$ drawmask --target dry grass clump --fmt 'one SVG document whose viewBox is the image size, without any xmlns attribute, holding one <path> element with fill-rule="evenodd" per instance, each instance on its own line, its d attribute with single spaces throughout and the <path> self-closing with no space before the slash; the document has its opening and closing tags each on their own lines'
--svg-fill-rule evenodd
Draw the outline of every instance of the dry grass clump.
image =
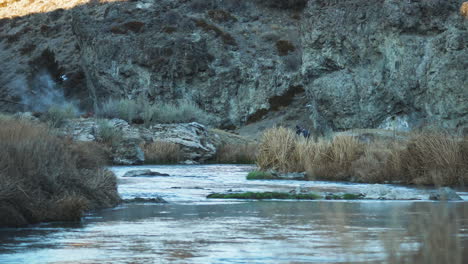
<svg viewBox="0 0 468 264">
<path fill-rule="evenodd" d="M 407 176 L 400 179 L 407 183 L 424 184 L 449 185 L 464 185 L 465 182 L 468 182 L 468 164 L 466 144 L 466 137 L 462 140 L 453 136 L 447 134 L 437 133 L 433 134 L 425 133 L 420 134 L 415 134 L 410 140 L 404 149 L 399 152 L 401 168 L 400 174 Z"/>
<path fill-rule="evenodd" d="M 339 180 L 349 180 L 351 175 L 352 163 L 361 157 L 365 149 L 364 144 L 360 142 L 355 138 L 351 136 L 337 136 L 330 142 L 322 140 L 317 144 L 309 144 L 309 148 L 315 149 L 315 153 L 312 160 L 306 161 L 305 167 L 306 167 L 309 177 L 314 177 L 322 179 Z"/>
<path fill-rule="evenodd" d="M 252 143 L 249 144 L 225 144 L 217 147 L 217 151 L 212 161 L 216 163 L 233 164 L 251 164 L 255 163 L 257 150 L 259 145 Z"/>
<path fill-rule="evenodd" d="M 468 180 L 468 140 L 440 133 L 416 133 L 407 141 L 402 140 L 398 141 L 376 140 L 365 142 L 360 141 L 358 136 L 342 135 L 336 136 L 330 141 L 321 139 L 316 142 L 296 136 L 293 131 L 285 128 L 280 127 L 267 130 L 262 137 L 257 158 L 257 165 L 263 170 L 273 169 L 283 172 L 307 171 L 309 179 L 340 180 L 348 180 L 373 183 L 396 182 L 400 183 L 445 186 L 464 185 Z"/>
<path fill-rule="evenodd" d="M 0 4 L 0 18 L 7 18 L 20 16 L 24 16 L 29 14 L 38 13 L 44 13 L 53 11 L 59 9 L 69 9 L 92 2 L 92 0 L 49 0 L 45 1 L 23 0 L 3 0 Z M 100 2 L 115 2 L 122 1 L 124 0 L 100 0 Z"/>
<path fill-rule="evenodd" d="M 144 150 L 145 158 L 145 163 L 150 164 L 170 164 L 177 163 L 183 160 L 184 156 L 180 145 L 171 142 L 159 141 L 154 142 L 145 144 L 140 147 Z"/>
<path fill-rule="evenodd" d="M 464 18 L 468 18 L 468 2 L 464 2 L 464 4 L 463 2 L 460 8 L 460 13 Z"/>
<path fill-rule="evenodd" d="M 91 150 L 91 146 L 83 144 L 75 145 L 67 140 L 54 136 L 46 126 L 32 124 L 26 121 L 6 120 L 0 120 L 0 183 L 0 208 L 4 209 L 0 214 L 0 226 L 17 226 L 44 221 L 71 220 L 78 220 L 85 209 L 113 206 L 120 201 L 117 191 L 115 175 L 104 169 L 101 155 Z M 6 211 L 7 217 L 3 217 Z"/>
<path fill-rule="evenodd" d="M 284 172 L 296 171 L 300 165 L 299 158 L 296 151 L 297 142 L 295 133 L 291 130 L 283 127 L 279 127 L 275 128 L 269 129 L 263 133 L 258 149 L 257 164 L 261 169 L 272 169 Z"/>
</svg>

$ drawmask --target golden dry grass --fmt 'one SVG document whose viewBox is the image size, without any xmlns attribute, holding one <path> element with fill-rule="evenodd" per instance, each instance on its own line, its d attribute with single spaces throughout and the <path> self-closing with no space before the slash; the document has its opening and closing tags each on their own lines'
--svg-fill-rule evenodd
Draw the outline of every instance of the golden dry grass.
<svg viewBox="0 0 468 264">
<path fill-rule="evenodd" d="M 115 175 L 104 169 L 102 161 L 103 157 L 89 145 L 81 144 L 76 146 L 70 141 L 56 136 L 44 125 L 33 124 L 26 121 L 8 120 L 0 120 L 0 182 L 0 207 L 6 208 L 17 217 L 6 224 L 0 216 L 0 225 L 18 225 L 43 221 L 62 220 L 75 220 L 79 218 L 85 209 L 113 206 L 120 201 L 117 191 Z"/>
<path fill-rule="evenodd" d="M 468 139 L 452 136 L 442 133 L 414 133 L 408 140 L 392 141 L 378 139 L 368 142 L 360 142 L 357 136 L 340 135 L 335 137 L 330 141 L 321 139 L 316 142 L 295 136 L 294 131 L 281 127 L 266 130 L 259 145 L 259 152 L 257 158 L 257 165 L 263 170 L 273 169 L 283 172 L 306 171 L 310 179 L 339 180 L 348 180 L 372 183 L 395 182 L 409 184 L 416 184 L 446 186 L 464 185 L 468 180 Z"/>
<path fill-rule="evenodd" d="M 460 8 L 460 13 L 464 18 L 468 18 L 468 2 L 463 2 Z"/>
<path fill-rule="evenodd" d="M 275 128 L 269 129 L 263 133 L 258 149 L 257 164 L 260 168 L 265 169 L 269 168 L 284 172 L 297 170 L 299 161 L 299 157 L 297 156 L 296 147 L 297 142 L 295 133 L 291 130 L 283 127 L 279 127 Z"/>
<path fill-rule="evenodd" d="M 414 135 L 407 144 L 405 149 L 399 151 L 400 163 L 401 169 L 400 173 L 407 176 L 401 179 L 408 183 L 446 185 L 463 185 L 468 179 L 468 163 L 466 150 L 464 146 L 466 139 L 461 139 L 447 134 L 439 133 L 432 134 L 426 133 Z"/>
<path fill-rule="evenodd" d="M 255 163 L 257 150 L 258 148 L 258 144 L 251 143 L 249 144 L 225 144 L 217 147 L 217 151 L 212 161 L 216 163 L 233 164 L 250 164 Z"/>
<path fill-rule="evenodd" d="M 23 16 L 36 13 L 44 13 L 53 11 L 59 9 L 69 9 L 92 2 L 91 0 L 0 0 L 0 18 L 10 18 L 14 17 Z M 127 0 L 100 0 L 100 2 L 114 2 L 125 1 Z"/>
<path fill-rule="evenodd" d="M 167 164 L 176 163 L 183 160 L 183 153 L 181 149 L 180 145 L 171 142 L 159 141 L 155 141 L 155 142 L 144 144 L 141 146 L 144 152 L 145 156 L 145 163 L 150 164 Z"/>
</svg>

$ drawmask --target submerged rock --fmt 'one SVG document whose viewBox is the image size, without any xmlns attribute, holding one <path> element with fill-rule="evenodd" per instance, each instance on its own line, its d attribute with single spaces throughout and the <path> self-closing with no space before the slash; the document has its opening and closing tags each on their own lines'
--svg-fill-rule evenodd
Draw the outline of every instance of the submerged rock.
<svg viewBox="0 0 468 264">
<path fill-rule="evenodd" d="M 285 180 L 307 180 L 305 172 L 293 172 L 289 173 L 279 173 L 273 174 L 278 178 L 276 179 Z"/>
<path fill-rule="evenodd" d="M 430 201 L 431 200 L 444 201 L 450 201 L 463 200 L 454 190 L 448 187 L 444 187 L 442 188 L 438 188 L 440 189 L 431 192 L 429 196 Z"/>
<path fill-rule="evenodd" d="M 144 169 L 146 170 L 132 170 L 127 172 L 122 176 L 125 177 L 141 177 L 158 176 L 169 176 L 169 174 L 156 172 L 149 169 Z"/>
<path fill-rule="evenodd" d="M 127 203 L 167 203 L 167 201 L 160 197 L 146 198 L 137 197 L 135 198 L 129 199 L 125 199 L 124 202 Z"/>
<path fill-rule="evenodd" d="M 281 173 L 274 170 L 270 170 L 266 171 L 253 171 L 248 174 L 247 179 L 251 180 L 256 179 L 260 179 L 279 180 L 307 180 L 306 176 L 307 178 L 306 172 L 299 172 Z"/>
</svg>

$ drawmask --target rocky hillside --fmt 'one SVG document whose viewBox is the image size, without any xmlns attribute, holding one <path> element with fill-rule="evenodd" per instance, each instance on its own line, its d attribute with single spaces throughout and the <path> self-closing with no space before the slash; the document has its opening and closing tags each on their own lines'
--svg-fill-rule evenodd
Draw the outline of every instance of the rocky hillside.
<svg viewBox="0 0 468 264">
<path fill-rule="evenodd" d="M 16 0 L 0 4 L 0 83 L 0 109 L 12 111 L 43 104 L 49 93 L 44 87 L 63 90 L 65 97 L 79 99 L 82 108 L 87 111 L 109 97 L 137 98 L 142 96 L 152 101 L 168 101 L 183 98 L 193 100 L 204 109 L 221 117 L 222 127 L 233 128 L 279 116 L 293 122 L 300 120 L 315 130 L 383 127 L 396 120 L 410 127 L 433 125 L 454 128 L 468 127 L 468 20 L 461 15 L 460 10 L 463 0 L 263 0 L 143 0 L 121 1 L 68 1 L 66 6 L 59 0 L 48 1 L 48 6 L 34 9 L 38 1 Z M 32 13 L 24 12 L 29 4 Z"/>
</svg>

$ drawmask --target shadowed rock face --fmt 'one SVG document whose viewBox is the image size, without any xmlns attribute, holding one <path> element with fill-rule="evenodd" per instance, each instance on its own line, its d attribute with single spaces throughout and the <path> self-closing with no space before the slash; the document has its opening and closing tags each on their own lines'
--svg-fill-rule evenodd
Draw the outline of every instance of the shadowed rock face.
<svg viewBox="0 0 468 264">
<path fill-rule="evenodd" d="M 460 0 L 401 1 L 397 0 L 344 0 L 288 1 L 288 5 L 280 1 L 194 0 L 142 0 L 82 5 L 74 8 L 1 21 L 0 26 L 0 57 L 2 64 L 0 78 L 0 95 L 15 102 L 20 99 L 17 87 L 30 85 L 39 73 L 46 69 L 68 96 L 80 99 L 84 107 L 91 107 L 112 96 L 132 98 L 143 96 L 154 101 L 169 101 L 184 98 L 193 100 L 203 108 L 222 117 L 224 127 L 240 126 L 250 122 L 256 122 L 279 110 L 297 109 L 305 101 L 288 99 L 298 95 L 307 102 L 302 106 L 313 124 L 304 124 L 319 131 L 330 129 L 338 130 L 356 127 L 376 128 L 390 118 L 406 118 L 410 127 L 433 125 L 455 128 L 468 126 L 467 116 L 468 20 L 459 15 Z M 0 101 L 0 109 L 21 107 Z"/>
</svg>

